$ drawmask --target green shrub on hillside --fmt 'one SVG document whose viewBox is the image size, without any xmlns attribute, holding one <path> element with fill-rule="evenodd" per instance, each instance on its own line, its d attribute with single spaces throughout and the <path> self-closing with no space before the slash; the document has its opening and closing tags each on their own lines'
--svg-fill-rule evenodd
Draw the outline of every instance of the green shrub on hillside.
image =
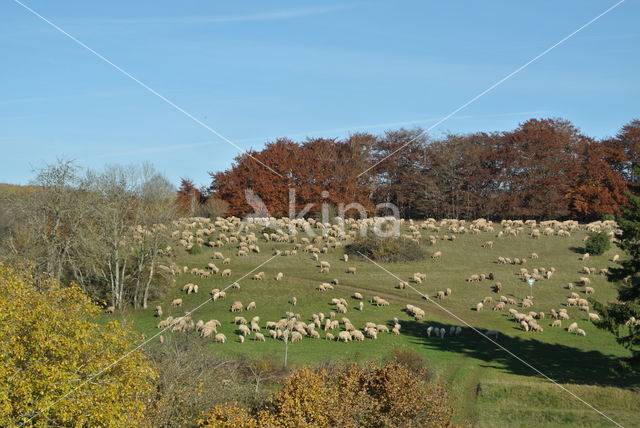
<svg viewBox="0 0 640 428">
<path fill-rule="evenodd" d="M 603 232 L 594 232 L 590 233 L 585 245 L 585 249 L 587 253 L 594 255 L 600 255 L 609 250 L 610 246 L 610 237 L 607 233 Z"/>
<path fill-rule="evenodd" d="M 200 244 L 196 242 L 193 245 L 190 249 L 186 250 L 192 255 L 200 254 L 202 252 L 202 248 Z"/>
<path fill-rule="evenodd" d="M 345 247 L 345 252 L 356 257 L 360 257 L 365 256 L 375 261 L 384 262 L 406 262 L 420 260 L 424 258 L 424 252 L 416 242 L 405 238 L 380 238 L 373 236 L 359 237 L 352 243 Z"/>
</svg>

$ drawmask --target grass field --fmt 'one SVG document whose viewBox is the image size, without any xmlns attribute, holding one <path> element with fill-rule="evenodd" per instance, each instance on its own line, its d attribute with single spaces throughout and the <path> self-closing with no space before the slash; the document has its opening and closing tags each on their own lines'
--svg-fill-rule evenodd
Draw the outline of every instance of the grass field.
<svg viewBox="0 0 640 428">
<path fill-rule="evenodd" d="M 530 293 L 529 286 L 516 275 L 522 266 L 496 264 L 497 256 L 528 258 L 533 251 L 539 254 L 539 260 L 529 260 L 525 267 L 556 267 L 553 279 L 538 281 L 534 287 L 535 305 L 530 309 L 516 308 L 522 312 L 561 309 L 568 295 L 567 282 L 578 281 L 583 266 L 602 268 L 612 265 L 611 259 L 617 248 L 583 263 L 580 259 L 585 232 L 574 231 L 569 238 L 555 236 L 532 239 L 525 233 L 515 237 L 497 238 L 495 233 L 457 235 L 454 242 L 439 240 L 435 246 L 424 245 L 428 254 L 440 250 L 443 254 L 441 261 L 424 260 L 412 263 L 383 264 L 384 268 L 406 281 L 415 272 L 425 272 L 428 280 L 414 286 L 422 293 L 433 297 L 438 290 L 452 288 L 453 294 L 438 302 L 445 310 L 410 289 L 396 290 L 398 280 L 367 260 L 342 261 L 343 249 L 333 249 L 319 257 L 331 263 L 331 273 L 322 274 L 310 254 L 300 252 L 294 256 L 278 256 L 259 269 L 267 274 L 265 281 L 252 281 L 250 275 L 240 282 L 241 289 L 227 289 L 227 299 L 206 304 L 193 314 L 193 320 L 219 319 L 223 326 L 217 330 L 227 335 L 226 344 L 210 343 L 211 351 L 226 354 L 262 354 L 284 359 L 285 342 L 268 338 L 265 342 L 246 341 L 240 344 L 229 307 L 234 300 L 258 303 L 255 311 L 241 314 L 248 318 L 259 314 L 262 327 L 266 321 L 278 321 L 288 309 L 298 313 L 308 323 L 312 313 L 334 311 L 331 298 L 344 297 L 350 304 L 346 315 L 358 329 L 368 321 L 391 326 L 393 317 L 401 319 L 401 335 L 380 334 L 377 340 L 343 343 L 308 338 L 288 346 L 288 358 L 291 365 L 316 364 L 329 360 L 361 361 L 384 358 L 397 346 L 409 347 L 425 357 L 439 379 L 449 386 L 456 400 L 457 422 L 483 427 L 499 425 L 530 427 L 593 426 L 616 426 L 597 412 L 571 395 L 569 390 L 623 426 L 640 426 L 640 393 L 632 389 L 639 379 L 616 377 L 613 371 L 617 358 L 628 354 L 611 335 L 595 328 L 577 308 L 567 308 L 572 320 L 563 322 L 563 328 L 551 328 L 549 318 L 539 321 L 545 332 L 525 332 L 509 318 L 507 310 L 501 312 L 491 311 L 492 304 L 485 304 L 485 310 L 476 313 L 474 306 L 486 296 L 506 295 L 519 301 Z M 190 255 L 179 249 L 178 264 L 204 269 L 214 251 L 220 251 L 232 260 L 228 267 L 216 262 L 220 268 L 232 268 L 232 277 L 215 276 L 204 280 L 187 273 L 176 277 L 175 289 L 160 302 L 166 315 L 179 316 L 205 301 L 211 288 L 223 289 L 272 257 L 272 249 L 290 249 L 293 245 L 261 241 L 262 253 L 236 258 L 234 245 L 213 249 L 206 247 L 200 255 Z M 131 310 L 118 316 L 133 320 L 136 329 L 148 336 L 158 333 L 152 307 L 146 310 Z M 560 385 L 562 389 L 513 356 L 467 327 L 456 316 L 477 329 L 495 329 L 501 332 L 498 343 Z M 590 275 L 596 298 L 602 301 L 615 299 L 615 288 L 601 275 Z M 461 336 L 426 337 L 427 326 L 464 326 Z M 401 309 L 408 303 L 421 307 L 428 314 L 422 321 L 416 321 Z M 495 281 L 465 282 L 469 274 L 494 272 Z M 333 291 L 319 292 L 314 287 L 335 278 L 341 283 Z M 587 333 L 586 338 L 568 333 L 565 328 L 575 320 Z M 367 301 L 374 294 L 390 300 L 391 306 L 378 308 Z M 180 290 L 187 281 L 199 284 L 200 294 L 185 295 Z M 355 291 L 362 293 L 366 301 L 364 311 L 357 310 L 358 301 L 351 297 Z M 168 303 L 178 296 L 184 300 L 183 308 L 171 308 Z M 504 286 L 498 295 L 490 290 L 496 280 Z M 358 267 L 356 276 L 345 273 L 346 266 Z M 495 242 L 492 249 L 480 247 L 487 239 Z M 288 302 L 291 296 L 297 296 L 298 304 L 294 309 Z M 285 273 L 282 281 L 273 280 L 277 272 Z M 166 343 L 171 340 L 172 333 L 165 332 Z M 584 296 L 582 287 L 576 287 L 575 291 Z"/>
</svg>

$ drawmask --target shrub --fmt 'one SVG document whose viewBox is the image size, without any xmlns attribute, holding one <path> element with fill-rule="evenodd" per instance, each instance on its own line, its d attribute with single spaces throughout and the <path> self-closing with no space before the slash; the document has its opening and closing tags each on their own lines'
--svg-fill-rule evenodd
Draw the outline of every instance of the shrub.
<svg viewBox="0 0 640 428">
<path fill-rule="evenodd" d="M 40 282 L 40 291 L 34 288 L 34 270 L 30 267 L 11 267 L 0 263 L 0 380 L 0 427 L 13 426 L 144 426 L 143 415 L 149 401 L 154 394 L 156 373 L 152 363 L 133 346 L 140 341 L 140 337 L 132 332 L 127 325 L 118 320 L 102 323 L 98 321 L 101 310 L 78 286 L 62 287 L 54 279 L 46 279 Z M 106 370 L 117 360 L 117 365 Z"/>
<path fill-rule="evenodd" d="M 409 239 L 403 238 L 379 238 L 374 236 L 360 237 L 345 247 L 345 252 L 356 257 L 360 257 L 363 255 L 375 261 L 384 262 L 406 262 L 420 260 L 424 258 L 424 252 L 420 246 L 415 242 Z"/>
<path fill-rule="evenodd" d="M 596 255 L 600 255 L 607 251 L 610 247 L 610 238 L 608 234 L 604 232 L 593 232 L 590 233 L 585 245 L 585 251 L 591 254 Z"/>
<path fill-rule="evenodd" d="M 190 253 L 188 254 L 194 255 L 202 253 L 202 248 L 200 244 L 196 242 L 193 245 L 190 249 L 186 250 Z"/>
<path fill-rule="evenodd" d="M 264 227 L 261 232 L 261 233 L 265 234 L 264 233 L 271 235 L 272 234 L 276 234 L 277 232 L 274 228 L 270 227 Z"/>
<path fill-rule="evenodd" d="M 430 385 L 423 376 L 418 376 L 403 364 L 391 360 L 383 366 L 362 367 L 355 364 L 325 368 L 302 367 L 287 377 L 281 390 L 268 399 L 265 405 L 253 412 L 242 411 L 233 405 L 215 407 L 201 426 L 212 427 L 262 426 L 275 427 L 358 427 L 362 426 L 393 427 L 440 427 L 451 426 L 453 411 L 447 394 L 443 387 Z"/>
</svg>

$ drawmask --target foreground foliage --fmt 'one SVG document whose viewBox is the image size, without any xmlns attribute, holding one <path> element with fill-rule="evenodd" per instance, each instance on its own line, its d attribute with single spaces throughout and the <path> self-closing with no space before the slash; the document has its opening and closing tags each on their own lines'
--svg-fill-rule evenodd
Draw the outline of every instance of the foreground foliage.
<svg viewBox="0 0 640 428">
<path fill-rule="evenodd" d="M 595 324 L 600 328 L 605 329 L 613 333 L 616 337 L 617 342 L 624 346 L 632 352 L 632 356 L 628 362 L 636 368 L 640 367 L 640 222 L 640 198 L 636 195 L 630 195 L 630 204 L 625 213 L 618 221 L 621 232 L 618 236 L 619 240 L 619 246 L 627 255 L 627 259 L 620 261 L 620 268 L 612 268 L 608 279 L 618 284 L 618 302 L 604 304 L 594 301 L 594 308 L 600 315 L 602 320 Z"/>
<path fill-rule="evenodd" d="M 0 263 L 0 377 L 0 426 L 14 426 L 18 424 L 41 426 L 138 426 L 142 424 L 147 401 L 154 385 L 155 372 L 148 360 L 138 352 L 127 354 L 132 347 L 134 336 L 129 330 L 115 321 L 102 326 L 93 322 L 100 310 L 77 286 L 61 288 L 55 280 L 39 281 L 40 291 L 33 288 L 34 280 L 31 269 L 17 269 Z"/>
<path fill-rule="evenodd" d="M 236 405 L 216 406 L 202 426 L 207 427 L 255 427 L 259 426 L 278 427 L 437 427 L 450 426 L 453 412 L 442 386 L 430 386 L 426 380 L 426 373 L 423 369 L 414 371 L 395 359 L 381 367 L 373 365 L 364 368 L 357 365 L 348 365 L 331 369 L 303 367 L 293 373 L 285 380 L 283 388 L 269 399 L 264 407 L 252 413 Z"/>
</svg>

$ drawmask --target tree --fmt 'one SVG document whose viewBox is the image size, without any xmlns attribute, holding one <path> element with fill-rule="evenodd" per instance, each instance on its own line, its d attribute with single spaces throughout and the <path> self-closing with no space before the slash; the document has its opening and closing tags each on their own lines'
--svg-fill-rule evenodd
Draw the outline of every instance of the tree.
<svg viewBox="0 0 640 428">
<path fill-rule="evenodd" d="M 453 410 L 447 403 L 448 398 L 441 386 L 429 386 L 424 371 L 414 372 L 394 359 L 381 367 L 373 365 L 362 367 L 355 364 L 330 368 L 318 368 L 302 367 L 287 377 L 281 390 L 272 396 L 262 408 L 258 409 L 256 417 L 234 405 L 215 406 L 202 425 L 206 427 L 245 427 L 258 426 L 281 427 L 339 427 L 352 428 L 365 426 L 392 427 L 450 427 Z"/>
<path fill-rule="evenodd" d="M 77 286 L 62 288 L 54 277 L 41 280 L 38 290 L 34 288 L 33 267 L 16 268 L 0 263 L 0 377 L 0 426 L 34 425 L 38 426 L 139 426 L 143 421 L 146 405 L 152 393 L 156 376 L 153 366 L 139 351 L 129 353 L 138 337 L 127 327 L 118 322 L 98 323 L 96 319 L 100 310 Z"/>
<path fill-rule="evenodd" d="M 206 203 L 207 199 L 203 192 L 195 186 L 191 180 L 187 178 L 181 178 L 181 184 L 177 192 L 176 205 L 178 213 L 187 216 L 195 216 L 199 214 L 202 206 Z"/>
<path fill-rule="evenodd" d="M 582 219 L 595 220 L 611 214 L 619 214 L 627 199 L 626 193 L 628 189 L 627 182 L 624 175 L 620 170 L 618 166 L 626 163 L 627 156 L 621 147 L 612 141 L 605 141 L 599 142 L 586 140 L 582 152 L 578 153 L 581 165 L 575 182 L 572 186 L 568 194 L 570 201 L 570 208 L 575 217 Z"/>
<path fill-rule="evenodd" d="M 592 301 L 594 309 L 601 315 L 601 321 L 595 323 L 599 328 L 607 330 L 615 335 L 617 342 L 631 351 L 632 356 L 626 364 L 636 367 L 640 364 L 640 196 L 633 194 L 629 194 L 629 205 L 617 220 L 621 232 L 617 235 L 619 247 L 626 253 L 627 258 L 621 261 L 619 268 L 610 268 L 611 272 L 608 276 L 608 280 L 616 283 L 618 288 L 618 301 L 605 304 L 596 301 Z"/>
<path fill-rule="evenodd" d="M 62 284 L 76 283 L 87 293 L 121 308 L 130 303 L 137 307 L 147 305 L 149 298 L 162 289 L 168 280 L 156 267 L 172 255 L 167 249 L 171 241 L 170 232 L 166 227 L 175 217 L 175 188 L 149 165 L 123 167 L 110 165 L 103 171 L 88 171 L 80 176 L 78 167 L 73 162 L 61 160 L 38 171 L 31 190 L 10 195 L 7 211 L 10 217 L 5 258 L 15 263 L 30 262 L 35 264 L 35 278 L 53 276 Z"/>
<path fill-rule="evenodd" d="M 505 133 L 496 152 L 497 179 L 500 187 L 500 196 L 494 202 L 503 208 L 500 213 L 503 218 L 546 218 L 555 219 L 567 217 L 570 212 L 568 193 L 577 176 L 579 161 L 577 155 L 586 138 L 571 122 L 561 119 L 532 119 L 523 123 L 513 131 Z"/>
</svg>

